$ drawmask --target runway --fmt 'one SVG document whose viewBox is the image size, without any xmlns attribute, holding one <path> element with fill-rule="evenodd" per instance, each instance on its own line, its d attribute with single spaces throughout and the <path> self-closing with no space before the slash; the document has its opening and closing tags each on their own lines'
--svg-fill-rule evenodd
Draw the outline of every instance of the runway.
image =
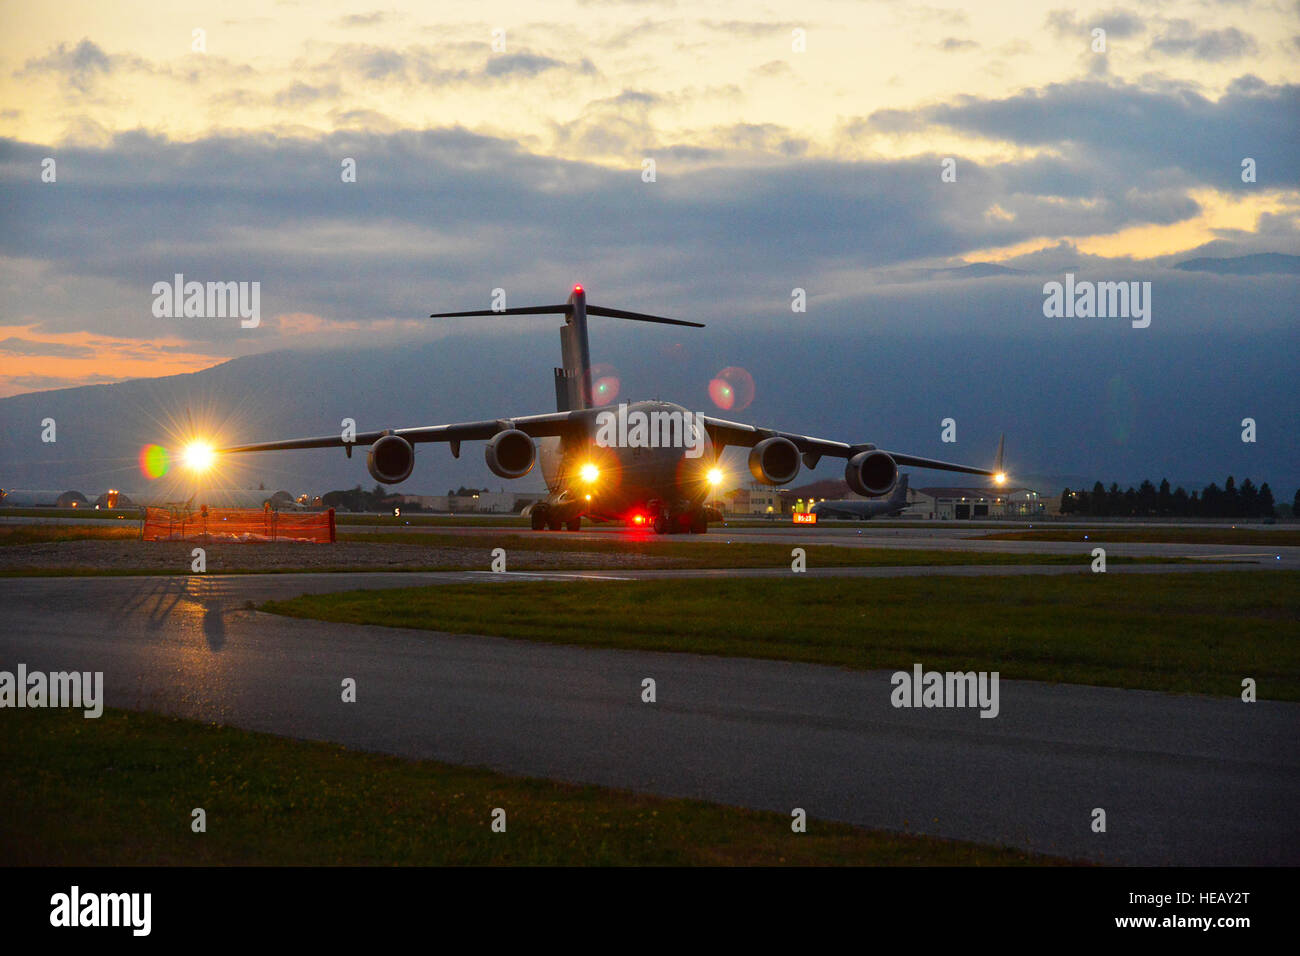
<svg viewBox="0 0 1300 956">
<path fill-rule="evenodd" d="M 489 549 L 491 539 L 509 536 L 539 536 L 541 540 L 642 540 L 706 544 L 733 542 L 795 546 L 826 545 L 853 548 L 954 551 L 1005 554 L 1054 554 L 1077 555 L 1083 563 L 1091 560 L 1092 549 L 1103 546 L 1108 557 L 1115 556 L 1242 560 L 1273 563 L 1281 567 L 1300 568 L 1300 546 L 1238 545 L 1104 541 L 1104 534 L 1089 533 L 1098 540 L 1062 541 L 1022 540 L 990 540 L 983 537 L 992 530 L 932 525 L 913 528 L 865 528 L 825 525 L 802 529 L 785 523 L 764 527 L 729 527 L 713 525 L 705 536 L 685 534 L 660 537 L 648 531 L 633 531 L 621 526 L 600 525 L 586 526 L 580 532 L 535 532 L 525 528 L 466 526 L 341 526 L 339 540 L 346 540 L 348 532 L 382 532 L 423 533 L 462 537 L 469 541 L 482 541 Z M 1028 530 L 1018 524 L 1002 530 Z"/>
<path fill-rule="evenodd" d="M 444 582 L 552 578 L 556 574 L 445 573 L 45 578 L 0 579 L 0 666 L 105 671 L 106 706 L 153 710 L 301 738 L 334 741 L 357 748 L 784 812 L 802 806 L 811 817 L 1007 845 L 1083 859 L 1134 864 L 1295 864 L 1300 862 L 1300 705 L 1002 680 L 999 717 L 981 720 L 975 710 L 895 709 L 889 705 L 889 673 L 694 655 L 583 649 L 501 639 L 287 619 L 250 610 L 250 602 L 314 591 Z M 611 577 L 708 577 L 720 572 L 574 572 L 598 589 Z M 342 704 L 339 689 L 344 676 L 357 679 L 358 703 Z M 655 678 L 659 701 L 641 703 L 641 680 Z M 1091 832 L 1094 807 L 1106 811 L 1107 833 Z M 858 576 L 918 569 L 833 569 Z M 1007 573 L 1007 568 L 944 568 L 943 572 Z M 1073 568 L 1035 566 L 1034 573 L 1085 573 Z M 761 569 L 745 574 L 790 574 L 786 569 Z M 1112 573 L 1143 573 L 1142 567 L 1118 567 Z"/>
</svg>

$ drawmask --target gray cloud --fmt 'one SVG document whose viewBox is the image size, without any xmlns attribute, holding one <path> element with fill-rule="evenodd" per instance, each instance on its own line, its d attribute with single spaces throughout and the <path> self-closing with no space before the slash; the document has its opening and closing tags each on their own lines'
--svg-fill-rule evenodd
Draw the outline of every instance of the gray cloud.
<svg viewBox="0 0 1300 956">
<path fill-rule="evenodd" d="M 365 14 L 352 14 L 341 17 L 335 21 L 336 25 L 344 27 L 365 27 L 378 25 L 385 22 L 389 22 L 396 17 L 389 11 L 376 10 Z"/>
<path fill-rule="evenodd" d="M 864 125 L 848 127 L 850 131 L 919 131 L 931 126 L 945 126 L 990 138 L 1031 146 L 1069 147 L 1079 164 L 1113 167 L 1131 185 L 1168 181 L 1171 174 L 1219 187 L 1240 186 L 1238 162 L 1242 156 L 1267 157 L 1274 184 L 1293 186 L 1300 182 L 1300 135 L 1292 118 L 1300 113 L 1300 85 L 1271 86 L 1250 75 L 1239 78 L 1219 100 L 1210 100 L 1189 87 L 1170 84 L 1157 91 L 1130 84 L 1092 80 L 1052 85 L 1001 99 L 962 97 L 951 103 L 910 111 L 884 110 L 871 114 Z"/>
<path fill-rule="evenodd" d="M 706 20 L 699 20 L 699 25 L 717 31 L 749 39 L 758 39 L 777 34 L 789 35 L 794 28 L 799 27 L 807 28 L 809 23 L 766 21 L 726 20 Z"/>
<path fill-rule="evenodd" d="M 556 69 L 571 70 L 584 75 L 593 75 L 597 72 L 590 59 L 584 58 L 572 65 L 550 57 L 527 53 L 495 55 L 488 60 L 484 68 L 484 74 L 493 77 L 515 76 L 522 77 L 531 77 L 548 70 Z"/>
<path fill-rule="evenodd" d="M 91 40 L 84 38 L 74 46 L 61 42 L 45 56 L 29 60 L 15 75 L 24 76 L 43 74 L 52 74 L 60 78 L 70 88 L 81 94 L 89 93 L 100 79 L 119 72 L 135 70 L 152 72 L 150 65 L 140 57 L 129 54 L 109 54 Z"/>
<path fill-rule="evenodd" d="M 1258 46 L 1253 37 L 1233 27 L 1216 30 L 1198 30 L 1191 21 L 1180 19 L 1170 21 L 1163 32 L 1151 41 L 1150 50 L 1170 56 L 1186 56 L 1206 62 L 1218 62 L 1242 57 L 1258 52 Z"/>
<path fill-rule="evenodd" d="M 1143 32 L 1146 27 L 1141 17 L 1121 8 L 1113 9 L 1081 18 L 1076 17 L 1073 11 L 1064 9 L 1052 10 L 1047 17 L 1047 25 L 1060 36 L 1077 36 L 1089 39 L 1092 29 L 1099 27 L 1105 29 L 1108 38 L 1126 38 Z"/>
<path fill-rule="evenodd" d="M 340 86 L 336 83 L 314 86 L 296 80 L 288 87 L 276 93 L 272 99 L 276 106 L 295 109 L 307 106 L 322 99 L 329 100 L 336 99 L 340 94 Z"/>
<path fill-rule="evenodd" d="M 367 44 L 343 44 L 334 51 L 325 65 L 317 68 L 317 72 L 334 76 L 341 72 L 371 82 L 416 85 L 466 84 L 483 86 L 520 78 L 532 78 L 547 72 L 588 77 L 598 75 L 594 63 L 586 57 L 570 62 L 524 50 L 505 54 L 493 54 L 486 42 L 437 47 L 413 46 L 403 49 Z M 477 53 L 481 61 L 473 69 L 449 65 L 457 53 L 456 62 L 463 62 L 466 52 Z"/>
</svg>

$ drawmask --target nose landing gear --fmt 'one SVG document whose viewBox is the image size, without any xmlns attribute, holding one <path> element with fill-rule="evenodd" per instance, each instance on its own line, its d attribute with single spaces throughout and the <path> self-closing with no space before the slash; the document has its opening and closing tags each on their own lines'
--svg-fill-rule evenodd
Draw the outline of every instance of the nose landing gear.
<svg viewBox="0 0 1300 956">
<path fill-rule="evenodd" d="M 570 531 L 578 531 L 581 527 L 581 514 L 566 513 L 566 509 L 556 507 L 545 502 L 539 502 L 531 506 L 529 513 L 531 530 L 538 531 L 547 530 L 558 531 L 565 527 Z"/>
<path fill-rule="evenodd" d="M 674 534 L 688 532 L 694 534 L 702 534 L 708 531 L 708 513 L 702 510 L 695 511 L 673 514 L 660 511 L 655 514 L 652 520 L 652 527 L 656 534 Z"/>
</svg>

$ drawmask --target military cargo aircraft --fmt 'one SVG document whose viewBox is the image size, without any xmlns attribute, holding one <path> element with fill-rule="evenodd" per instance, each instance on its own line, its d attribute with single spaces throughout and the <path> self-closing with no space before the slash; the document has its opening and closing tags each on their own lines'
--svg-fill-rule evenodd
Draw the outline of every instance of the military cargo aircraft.
<svg viewBox="0 0 1300 956">
<path fill-rule="evenodd" d="M 446 443 L 456 458 L 464 441 L 484 441 L 486 465 L 496 475 L 509 480 L 527 476 L 539 462 L 549 495 L 529 508 L 533 530 L 579 530 L 583 518 L 652 528 L 656 533 L 703 532 L 722 516 L 706 502 L 723 478 L 717 459 L 728 445 L 750 448 L 747 467 L 758 482 L 783 486 L 824 457 L 845 458 L 845 478 L 852 491 L 867 498 L 887 495 L 896 487 L 899 465 L 987 476 L 1000 483 L 1006 480 L 1001 472 L 882 450 L 869 443 L 835 441 L 693 413 L 680 405 L 658 401 L 629 402 L 616 410 L 594 404 L 586 318 L 593 316 L 701 328 L 699 323 L 587 304 L 584 287 L 575 284 L 565 304 L 432 314 L 431 318 L 514 315 L 564 315 L 561 331 L 562 366 L 554 369 L 557 411 L 550 413 L 231 446 L 217 451 L 220 455 L 279 450 L 342 447 L 350 458 L 354 446 L 368 446 L 367 465 L 370 475 L 383 484 L 399 484 L 411 475 L 415 462 L 414 445 L 430 442 Z"/>
<path fill-rule="evenodd" d="M 907 508 L 908 475 L 902 473 L 899 477 L 893 490 L 887 497 L 872 499 L 842 499 L 818 501 L 809 508 L 810 512 L 824 519 L 868 519 L 874 517 L 895 515 Z"/>
</svg>

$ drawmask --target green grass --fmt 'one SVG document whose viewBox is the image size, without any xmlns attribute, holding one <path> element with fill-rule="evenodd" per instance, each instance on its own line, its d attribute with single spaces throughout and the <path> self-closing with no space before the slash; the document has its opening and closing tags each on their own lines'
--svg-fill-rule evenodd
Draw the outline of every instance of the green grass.
<svg viewBox="0 0 1300 956">
<path fill-rule="evenodd" d="M 792 834 L 788 815 L 525 778 L 426 761 L 414 761 L 149 714 L 111 710 L 91 721 L 76 711 L 28 711 L 6 714 L 0 754 L 0 865 L 782 865 L 1011 865 L 1067 862 L 1014 850 L 809 821 L 807 834 Z M 191 832 L 191 810 L 199 806 L 207 812 L 207 833 Z M 490 830 L 492 810 L 506 810 L 506 833 Z"/>
<path fill-rule="evenodd" d="M 139 521 L 143 516 L 143 508 L 130 508 L 113 510 L 105 509 L 96 510 L 93 505 L 75 508 L 29 508 L 7 507 L 0 508 L 0 517 L 72 518 L 97 520 L 122 518 L 126 520 Z"/>
<path fill-rule="evenodd" d="M 1106 527 L 1010 531 L 981 535 L 980 540 L 1008 540 L 1029 541 L 1123 543 L 1160 543 L 1258 546 L 1300 546 L 1300 530 L 1266 530 L 1226 527 L 1219 528 L 1162 527 L 1158 528 L 1110 528 Z"/>
<path fill-rule="evenodd" d="M 1026 679 L 1221 695 L 1239 695 L 1242 677 L 1255 678 L 1261 698 L 1300 700 L 1300 571 L 1265 573 L 1215 572 L 1172 575 L 1077 575 L 1048 577 L 812 578 L 620 582 L 509 583 L 360 591 L 305 596 L 263 605 L 265 611 L 323 620 L 503 636 L 555 643 L 777 659 L 865 669 L 908 669 L 915 661 L 937 670 L 998 670 L 1005 679 Z"/>
<path fill-rule="evenodd" d="M 116 525 L 106 527 L 95 525 L 0 525 L 0 547 L 39 544 L 88 539 L 115 540 L 140 539 L 141 530 L 137 521 L 123 521 Z"/>
</svg>

